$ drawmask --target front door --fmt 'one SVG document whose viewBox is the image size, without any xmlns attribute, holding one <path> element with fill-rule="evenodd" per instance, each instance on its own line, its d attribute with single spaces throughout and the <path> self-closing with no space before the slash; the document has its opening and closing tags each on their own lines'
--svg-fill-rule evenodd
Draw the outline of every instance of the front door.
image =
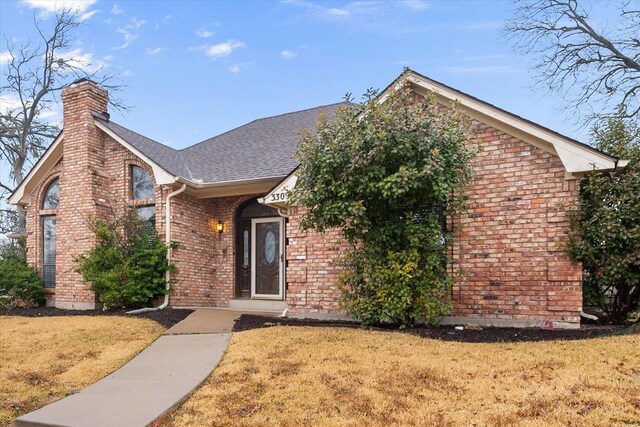
<svg viewBox="0 0 640 427">
<path fill-rule="evenodd" d="M 279 217 L 273 218 L 258 218 L 252 219 L 251 250 L 252 261 L 251 294 L 251 298 L 279 299 L 283 299 L 284 265 L 284 247 L 283 218 Z"/>
</svg>

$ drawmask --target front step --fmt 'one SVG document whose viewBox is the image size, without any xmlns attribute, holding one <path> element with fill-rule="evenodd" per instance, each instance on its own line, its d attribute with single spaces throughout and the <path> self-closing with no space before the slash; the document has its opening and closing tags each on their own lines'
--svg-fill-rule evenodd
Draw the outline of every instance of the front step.
<svg viewBox="0 0 640 427">
<path fill-rule="evenodd" d="M 240 299 L 234 299 L 229 301 L 229 309 L 246 311 L 269 312 L 275 312 L 282 313 L 288 306 L 285 301 L 275 300 Z"/>
</svg>

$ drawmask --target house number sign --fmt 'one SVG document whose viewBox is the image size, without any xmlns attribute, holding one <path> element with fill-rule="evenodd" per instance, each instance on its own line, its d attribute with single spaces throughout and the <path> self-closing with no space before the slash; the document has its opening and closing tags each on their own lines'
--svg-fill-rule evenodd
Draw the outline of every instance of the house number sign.
<svg viewBox="0 0 640 427">
<path fill-rule="evenodd" d="M 271 202 L 284 201 L 288 201 L 288 197 L 287 192 L 281 192 L 277 193 L 273 193 L 269 195 L 270 199 L 269 201 Z"/>
</svg>

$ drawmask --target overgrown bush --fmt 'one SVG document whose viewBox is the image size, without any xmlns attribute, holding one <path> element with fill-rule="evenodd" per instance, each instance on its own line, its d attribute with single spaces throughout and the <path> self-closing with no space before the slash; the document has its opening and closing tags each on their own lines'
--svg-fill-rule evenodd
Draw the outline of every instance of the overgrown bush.
<svg viewBox="0 0 640 427">
<path fill-rule="evenodd" d="M 27 264 L 25 248 L 24 242 L 14 242 L 0 245 L 0 307 L 4 306 L 8 308 L 19 307 L 26 307 L 43 305 L 46 299 L 46 295 L 42 285 L 42 279 L 36 269 Z"/>
<path fill-rule="evenodd" d="M 150 304 L 153 298 L 167 293 L 165 275 L 167 271 L 173 272 L 178 271 L 174 265 L 168 263 L 166 257 L 169 247 L 161 241 L 152 225 L 147 221 L 140 219 L 134 209 L 127 209 L 122 216 L 114 215 L 111 220 L 90 220 L 92 231 L 96 239 L 96 244 L 92 249 L 76 258 L 77 267 L 76 271 L 83 275 L 83 280 L 91 284 L 91 288 L 97 295 L 105 309 L 116 308 L 139 308 Z"/>
<path fill-rule="evenodd" d="M 573 211 L 569 215 L 570 223 L 568 253 L 572 259 L 582 263 L 584 273 L 583 286 L 584 304 L 600 307 L 610 322 L 623 322 L 631 312 L 640 308 L 640 128 L 632 122 L 619 119 L 609 119 L 600 127 L 594 130 L 595 147 L 623 159 L 629 159 L 630 163 L 622 170 L 605 172 L 595 171 L 581 180 L 580 196 Z"/>
<path fill-rule="evenodd" d="M 298 183 L 290 196 L 293 201 L 308 207 L 301 221 L 302 227 L 324 231 L 330 228 L 340 228 L 351 247 L 342 261 L 345 267 L 340 278 L 343 308 L 366 325 L 391 321 L 406 327 L 419 320 L 434 323 L 449 310 L 447 294 L 452 279 L 446 273 L 447 261 L 447 243 L 451 242 L 452 235 L 443 231 L 443 219 L 460 211 L 464 205 L 463 188 L 471 181 L 473 150 L 468 146 L 469 128 L 466 118 L 455 108 L 446 110 L 432 97 L 418 100 L 408 85 L 400 81 L 398 90 L 391 90 L 382 102 L 374 90 L 368 92 L 362 105 L 339 109 L 330 121 L 326 116 L 320 119 L 315 132 L 304 132 L 299 145 L 298 157 L 300 162 Z"/>
</svg>

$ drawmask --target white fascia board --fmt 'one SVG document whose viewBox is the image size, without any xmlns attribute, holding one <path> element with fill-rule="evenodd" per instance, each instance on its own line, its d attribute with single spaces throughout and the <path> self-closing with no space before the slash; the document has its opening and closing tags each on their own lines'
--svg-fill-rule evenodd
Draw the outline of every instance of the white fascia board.
<svg viewBox="0 0 640 427">
<path fill-rule="evenodd" d="M 452 90 L 415 74 L 411 73 L 408 80 L 415 85 L 425 90 L 436 94 L 440 101 L 457 102 L 469 116 L 543 149 L 559 157 L 568 173 L 590 172 L 594 169 L 614 169 L 616 165 L 616 159 L 603 153 L 592 150 L 528 122 L 499 110 L 491 106 L 458 92 Z"/>
<path fill-rule="evenodd" d="M 186 183 L 189 187 L 187 193 L 199 199 L 206 198 L 244 195 L 264 193 L 270 190 L 274 184 L 282 180 L 282 176 L 267 177 L 251 179 L 226 181 L 209 183 L 195 182 L 182 177 L 175 177 L 177 183 Z"/>
<path fill-rule="evenodd" d="M 262 203 L 273 207 L 284 208 L 290 205 L 289 192 L 295 188 L 298 180 L 298 173 L 293 173 L 287 177 L 269 192 L 263 199 Z"/>
<path fill-rule="evenodd" d="M 172 184 L 176 181 L 176 177 L 168 172 L 148 157 L 108 128 L 98 121 L 94 120 L 95 125 L 109 136 L 122 145 L 141 159 L 151 167 L 153 171 L 155 180 L 157 185 L 168 185 Z"/>
<path fill-rule="evenodd" d="M 63 135 L 61 132 L 27 175 L 22 182 L 9 198 L 8 202 L 14 205 L 27 206 L 31 204 L 31 193 L 44 177 L 60 160 L 63 154 L 63 147 L 62 145 Z"/>
</svg>

